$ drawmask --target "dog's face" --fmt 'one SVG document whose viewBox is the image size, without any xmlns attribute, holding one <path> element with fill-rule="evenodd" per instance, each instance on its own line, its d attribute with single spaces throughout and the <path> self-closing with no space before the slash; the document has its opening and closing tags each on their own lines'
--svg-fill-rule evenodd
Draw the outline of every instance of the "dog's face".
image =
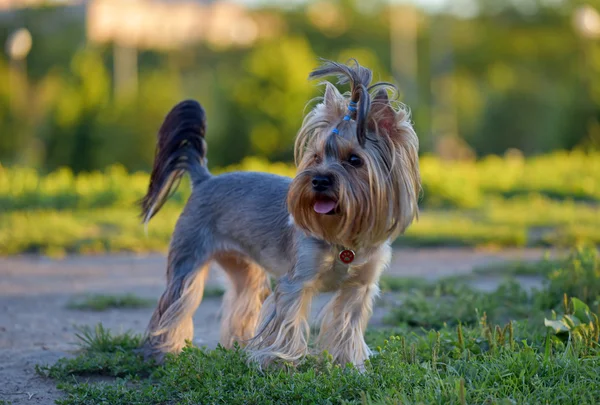
<svg viewBox="0 0 600 405">
<path fill-rule="evenodd" d="M 350 248 L 356 248 L 377 245 L 403 232 L 417 215 L 417 200 L 420 189 L 420 181 L 418 161 L 418 140 L 404 110 L 394 108 L 390 103 L 386 91 L 381 89 L 368 97 L 368 109 L 363 109 L 364 121 L 361 138 L 358 120 L 347 118 L 349 102 L 348 98 L 339 93 L 333 85 L 327 84 L 324 101 L 308 114 L 299 133 L 296 145 L 296 154 L 298 173 L 291 185 L 288 195 L 288 208 L 297 226 L 317 238 Z"/>
</svg>

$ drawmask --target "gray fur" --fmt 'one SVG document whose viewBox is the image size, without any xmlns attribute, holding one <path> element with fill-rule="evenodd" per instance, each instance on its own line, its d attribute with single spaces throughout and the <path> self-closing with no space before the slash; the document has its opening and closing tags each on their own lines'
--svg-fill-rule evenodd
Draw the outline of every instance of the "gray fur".
<svg viewBox="0 0 600 405">
<path fill-rule="evenodd" d="M 226 251 L 233 251 L 249 257 L 270 273 L 280 276 L 291 269 L 290 259 L 294 254 L 292 247 L 294 238 L 298 236 L 296 229 L 289 225 L 286 201 L 287 192 L 291 179 L 284 177 L 264 173 L 246 172 L 236 172 L 208 178 L 205 182 L 194 180 L 192 193 L 179 222 L 190 222 L 195 224 L 192 237 L 197 240 L 211 241 L 211 245 L 202 247 L 213 254 Z M 173 239 L 178 237 L 177 229 Z"/>
</svg>

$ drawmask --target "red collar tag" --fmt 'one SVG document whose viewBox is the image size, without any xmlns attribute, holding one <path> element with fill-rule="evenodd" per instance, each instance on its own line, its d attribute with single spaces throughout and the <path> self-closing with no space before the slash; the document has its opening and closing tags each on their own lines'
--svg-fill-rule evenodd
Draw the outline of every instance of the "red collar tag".
<svg viewBox="0 0 600 405">
<path fill-rule="evenodd" d="M 353 262 L 355 258 L 355 254 L 354 251 L 347 249 L 343 250 L 339 253 L 339 259 L 345 264 L 349 264 Z"/>
</svg>

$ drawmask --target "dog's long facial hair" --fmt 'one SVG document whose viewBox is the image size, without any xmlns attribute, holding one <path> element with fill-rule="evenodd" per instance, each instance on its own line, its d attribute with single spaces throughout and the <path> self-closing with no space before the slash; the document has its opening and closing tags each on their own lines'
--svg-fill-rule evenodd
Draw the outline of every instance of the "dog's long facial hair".
<svg viewBox="0 0 600 405">
<path fill-rule="evenodd" d="M 295 157 L 299 175 L 293 180 L 288 197 L 288 207 L 296 225 L 310 234 L 334 244 L 354 249 L 379 245 L 403 232 L 418 214 L 417 201 L 420 190 L 420 180 L 418 160 L 418 139 L 409 120 L 409 114 L 396 102 L 389 99 L 388 90 L 397 93 L 395 87 L 388 83 L 371 84 L 371 71 L 356 64 L 350 67 L 329 61 L 310 75 L 315 78 L 337 74 L 340 83 L 350 82 L 351 90 L 348 94 L 341 94 L 331 83 L 327 82 L 323 102 L 318 105 L 307 115 L 299 132 L 295 147 Z"/>
</svg>

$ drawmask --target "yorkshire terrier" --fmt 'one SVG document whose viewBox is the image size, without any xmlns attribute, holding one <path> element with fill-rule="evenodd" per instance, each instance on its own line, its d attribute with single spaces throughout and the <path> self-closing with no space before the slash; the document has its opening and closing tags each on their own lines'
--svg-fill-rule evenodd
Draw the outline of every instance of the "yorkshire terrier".
<svg viewBox="0 0 600 405">
<path fill-rule="evenodd" d="M 418 214 L 418 197 L 421 191 L 418 154 L 418 140 L 406 108 L 388 96 L 388 90 L 397 95 L 396 87 L 388 83 L 372 83 L 372 72 L 354 60 L 347 65 L 325 60 L 308 78 L 337 77 L 337 84 L 349 84 L 350 91 L 343 94 L 330 82 L 325 82 L 324 98 L 305 117 L 296 139 L 294 154 L 298 172 L 294 179 L 264 173 L 236 172 L 213 176 L 206 167 L 205 112 L 197 101 L 183 101 L 169 112 L 159 132 L 155 159 L 147 194 L 142 201 L 142 216 L 146 223 L 157 213 L 186 171 L 191 177 L 192 193 L 175 227 L 168 256 L 167 286 L 149 323 L 143 348 L 145 355 L 161 361 L 166 353 L 177 353 L 192 339 L 194 330 L 192 317 L 201 300 L 210 263 L 215 260 L 227 274 L 231 284 L 224 297 L 220 344 L 230 348 L 236 342 L 246 348 L 251 359 L 263 367 L 279 360 L 295 364 L 308 352 L 309 326 L 307 319 L 312 298 L 319 292 L 336 292 L 323 311 L 317 342 L 318 350 L 328 350 L 338 364 L 351 363 L 362 369 L 371 352 L 363 336 L 378 292 L 378 280 L 391 258 L 391 241 L 406 230 Z M 269 275 L 278 278 L 272 294 Z"/>
</svg>

